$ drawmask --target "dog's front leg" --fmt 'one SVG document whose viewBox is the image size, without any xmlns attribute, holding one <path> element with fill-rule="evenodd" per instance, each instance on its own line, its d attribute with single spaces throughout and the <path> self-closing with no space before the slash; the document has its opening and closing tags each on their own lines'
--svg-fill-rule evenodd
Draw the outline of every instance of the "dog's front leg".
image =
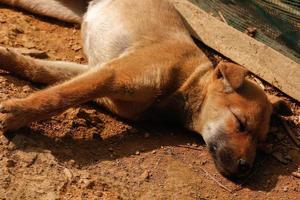
<svg viewBox="0 0 300 200">
<path fill-rule="evenodd" d="M 168 70 L 160 65 L 154 65 L 140 59 L 136 56 L 130 56 L 117 59 L 85 73 L 73 79 L 62 84 L 39 91 L 23 99 L 14 99 L 2 102 L 0 105 L 0 122 L 3 130 L 11 130 L 19 128 L 28 124 L 34 121 L 40 121 L 60 112 L 74 105 L 80 104 L 101 97 L 106 97 L 128 101 L 145 102 L 150 101 L 156 97 L 161 91 L 167 79 L 165 77 Z"/>
</svg>

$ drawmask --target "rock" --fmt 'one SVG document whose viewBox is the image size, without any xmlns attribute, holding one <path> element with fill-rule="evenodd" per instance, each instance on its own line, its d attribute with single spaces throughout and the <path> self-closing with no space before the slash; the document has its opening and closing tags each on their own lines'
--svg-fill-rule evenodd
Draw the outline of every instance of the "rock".
<svg viewBox="0 0 300 200">
<path fill-rule="evenodd" d="M 137 155 L 140 155 L 140 152 L 138 151 L 137 150 L 135 154 Z"/>
<path fill-rule="evenodd" d="M 284 192 L 288 192 L 289 189 L 288 186 L 284 186 L 283 190 Z"/>
<path fill-rule="evenodd" d="M 72 45 L 72 50 L 77 51 L 81 50 L 83 48 L 79 45 L 74 45 L 73 47 Z"/>
<path fill-rule="evenodd" d="M 83 179 L 83 183 L 82 187 L 88 189 L 92 189 L 95 185 L 95 181 L 86 179 Z"/>
<path fill-rule="evenodd" d="M 73 174 L 69 169 L 65 168 L 64 169 L 63 171 L 69 182 L 71 182 L 73 178 Z"/>
<path fill-rule="evenodd" d="M 146 170 L 140 175 L 139 180 L 139 181 L 143 182 L 141 181 L 148 181 L 150 177 L 150 172 L 147 170 Z"/>
<path fill-rule="evenodd" d="M 257 28 L 253 27 L 248 27 L 247 29 L 246 27 L 245 33 L 251 37 L 255 37 L 255 36 L 257 32 Z"/>
</svg>

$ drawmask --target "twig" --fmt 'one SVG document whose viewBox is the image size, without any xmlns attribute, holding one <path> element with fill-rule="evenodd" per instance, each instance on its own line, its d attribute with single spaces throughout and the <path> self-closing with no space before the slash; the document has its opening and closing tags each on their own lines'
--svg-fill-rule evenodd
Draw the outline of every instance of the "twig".
<svg viewBox="0 0 300 200">
<path fill-rule="evenodd" d="M 222 188 L 231 193 L 233 193 L 233 190 L 232 190 L 224 185 L 220 182 L 208 172 L 203 168 L 201 167 L 199 168 L 210 178 Z"/>
<path fill-rule="evenodd" d="M 197 148 L 189 146 L 181 145 L 175 145 L 178 147 L 183 148 L 196 150 L 201 151 L 202 149 Z"/>
<path fill-rule="evenodd" d="M 222 14 L 221 11 L 218 11 L 219 16 L 221 17 L 222 21 L 228 25 L 228 23 Z"/>
<path fill-rule="evenodd" d="M 292 140 L 296 145 L 298 147 L 300 147 L 300 142 L 297 138 L 294 133 L 288 125 L 286 121 L 283 119 L 281 119 L 283 125 L 288 134 Z"/>
</svg>

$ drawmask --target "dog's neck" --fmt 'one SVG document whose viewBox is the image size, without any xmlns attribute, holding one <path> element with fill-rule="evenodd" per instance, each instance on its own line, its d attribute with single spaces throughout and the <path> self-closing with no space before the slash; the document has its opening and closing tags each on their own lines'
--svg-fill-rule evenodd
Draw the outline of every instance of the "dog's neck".
<svg viewBox="0 0 300 200">
<path fill-rule="evenodd" d="M 209 61 L 199 65 L 195 67 L 194 71 L 190 74 L 179 89 L 163 103 L 163 110 L 169 115 L 168 118 L 170 117 L 180 123 L 188 129 L 192 131 L 196 131 L 194 125 L 199 118 L 199 114 L 201 111 L 202 104 L 205 98 L 206 94 L 206 90 L 207 86 L 211 80 L 212 75 L 214 70 L 212 63 Z"/>
</svg>

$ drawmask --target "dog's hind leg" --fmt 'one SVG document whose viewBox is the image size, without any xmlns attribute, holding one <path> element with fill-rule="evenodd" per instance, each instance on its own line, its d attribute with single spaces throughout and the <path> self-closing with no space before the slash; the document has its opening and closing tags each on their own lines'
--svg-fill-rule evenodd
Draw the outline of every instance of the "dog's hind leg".
<svg viewBox="0 0 300 200">
<path fill-rule="evenodd" d="M 33 13 L 46 16 L 52 17 L 63 21 L 75 23 L 81 23 L 83 15 L 86 12 L 89 0 L 0 0 L 0 3 L 4 3 L 9 5 L 15 7 L 21 8 Z"/>
<path fill-rule="evenodd" d="M 88 66 L 70 62 L 60 61 L 50 61 L 32 58 L 27 56 L 24 56 L 12 49 L 5 48 L 0 46 L 0 69 L 8 71 L 20 77 L 36 83 L 51 84 L 64 81 L 69 79 L 82 73 L 88 70 Z"/>
</svg>

